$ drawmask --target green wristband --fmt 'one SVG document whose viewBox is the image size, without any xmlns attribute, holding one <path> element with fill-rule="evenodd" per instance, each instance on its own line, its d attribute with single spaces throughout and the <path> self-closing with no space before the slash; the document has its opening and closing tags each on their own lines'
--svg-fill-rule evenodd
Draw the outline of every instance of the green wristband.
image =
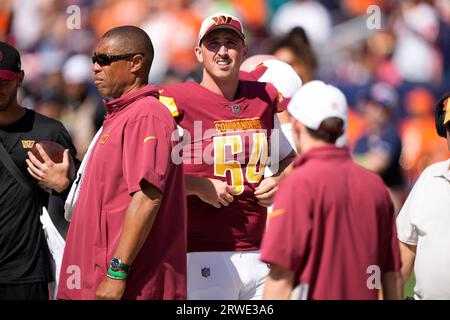
<svg viewBox="0 0 450 320">
<path fill-rule="evenodd" d="M 123 272 L 119 272 L 115 271 L 110 268 L 109 268 L 107 272 L 107 276 L 112 279 L 117 280 L 123 280 L 127 278 L 128 274 Z"/>
</svg>

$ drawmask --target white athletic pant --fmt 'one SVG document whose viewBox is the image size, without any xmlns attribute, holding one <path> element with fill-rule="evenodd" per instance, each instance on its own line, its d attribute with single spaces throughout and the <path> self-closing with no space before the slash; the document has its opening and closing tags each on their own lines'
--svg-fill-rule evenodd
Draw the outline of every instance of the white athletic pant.
<svg viewBox="0 0 450 320">
<path fill-rule="evenodd" d="M 188 300 L 258 300 L 262 299 L 263 289 L 265 278 L 269 271 L 267 264 L 260 261 L 260 251 L 250 251 L 228 252 L 198 252 L 188 253 L 187 258 L 187 278 Z"/>
</svg>

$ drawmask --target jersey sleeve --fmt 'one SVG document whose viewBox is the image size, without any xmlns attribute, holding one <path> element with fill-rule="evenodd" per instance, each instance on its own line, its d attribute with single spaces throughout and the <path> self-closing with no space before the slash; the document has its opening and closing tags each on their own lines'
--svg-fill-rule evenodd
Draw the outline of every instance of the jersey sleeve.
<svg viewBox="0 0 450 320">
<path fill-rule="evenodd" d="M 178 123 L 182 120 L 183 114 L 182 103 L 178 103 L 178 102 L 181 98 L 178 96 L 177 91 L 178 92 L 176 88 L 172 88 L 169 86 L 164 86 L 159 88 L 159 100 L 170 112 L 177 123 Z"/>
<path fill-rule="evenodd" d="M 303 186 L 291 176 L 281 183 L 280 190 L 275 197 L 273 210 L 268 216 L 268 223 L 267 230 L 262 243 L 261 252 L 261 260 L 268 263 L 277 265 L 296 273 L 303 268 L 306 261 L 312 230 L 312 219 L 310 215 L 312 207 L 311 201 L 304 190 L 308 190 Z M 298 199 L 302 199 L 301 203 Z"/>
<path fill-rule="evenodd" d="M 171 140 L 172 131 L 167 124 L 156 116 L 151 114 L 141 117 L 127 124 L 124 130 L 123 165 L 124 176 L 128 186 L 128 191 L 130 195 L 141 190 L 141 184 L 144 180 L 156 187 L 162 192 L 164 191 L 171 161 L 171 151 L 172 147 Z"/>
</svg>

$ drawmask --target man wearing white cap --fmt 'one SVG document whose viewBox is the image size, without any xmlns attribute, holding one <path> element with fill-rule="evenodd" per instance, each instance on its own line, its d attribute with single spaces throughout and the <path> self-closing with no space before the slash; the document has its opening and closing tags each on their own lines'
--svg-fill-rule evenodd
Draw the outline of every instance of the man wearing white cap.
<svg viewBox="0 0 450 320">
<path fill-rule="evenodd" d="M 450 232 L 450 159 L 433 164 L 425 169 L 414 186 L 400 212 L 397 218 L 398 238 L 400 242 L 400 248 L 402 265 L 401 273 L 404 284 L 408 279 L 414 267 L 416 281 L 414 292 L 414 299 L 441 299 L 450 300 Z M 436 129 L 439 136 L 446 138 L 448 148 L 450 152 L 450 91 L 436 104 Z"/>
<path fill-rule="evenodd" d="M 379 177 L 353 162 L 348 149 L 336 147 L 334 143 L 343 132 L 347 121 L 347 108 L 340 102 L 346 97 L 336 88 L 319 81 L 313 81 L 304 85 L 294 96 L 288 106 L 288 112 L 292 115 L 294 138 L 299 156 L 294 163 L 294 170 L 280 185 L 275 198 L 273 212 L 269 215 L 268 229 L 261 247 L 261 260 L 272 265 L 264 290 L 264 299 L 289 299 L 294 287 L 299 288 L 299 299 L 377 299 L 380 287 L 386 299 L 401 298 L 401 289 L 399 273 L 400 265 L 399 249 L 396 240 L 393 206 L 388 193 Z"/>
<path fill-rule="evenodd" d="M 259 248 L 266 223 L 267 207 L 271 205 L 279 177 L 264 178 L 264 172 L 270 153 L 270 138 L 277 112 L 284 111 L 283 98 L 272 84 L 240 79 L 240 67 L 248 50 L 241 22 L 235 17 L 225 14 L 217 14 L 203 20 L 195 52 L 197 59 L 203 66 L 203 77 L 200 84 L 192 82 L 163 86 L 160 92 L 160 101 L 166 104 L 184 132 L 186 145 L 183 149 L 183 160 L 187 193 L 188 219 L 188 299 L 261 299 L 264 280 L 269 270 L 267 265 L 259 260 Z M 286 167 L 291 159 L 279 162 L 281 167 Z"/>
</svg>

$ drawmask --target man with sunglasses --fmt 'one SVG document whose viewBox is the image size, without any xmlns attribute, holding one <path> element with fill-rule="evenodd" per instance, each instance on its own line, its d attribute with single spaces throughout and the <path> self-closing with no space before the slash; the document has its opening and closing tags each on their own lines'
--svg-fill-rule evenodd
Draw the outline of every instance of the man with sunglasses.
<svg viewBox="0 0 450 320">
<path fill-rule="evenodd" d="M 264 172 L 272 151 L 269 138 L 274 127 L 274 116 L 284 108 L 281 95 L 273 85 L 261 82 L 240 80 L 240 67 L 248 51 L 241 22 L 235 17 L 225 14 L 216 14 L 203 20 L 195 50 L 196 57 L 203 67 L 203 77 L 201 83 L 187 82 L 162 87 L 160 100 L 166 104 L 184 131 L 186 144 L 183 150 L 183 161 L 188 199 L 188 299 L 237 299 L 242 300 L 261 299 L 264 279 L 268 272 L 268 266 L 259 260 L 259 249 L 266 222 L 267 208 L 271 203 L 279 177 L 263 178 Z M 289 164 L 288 160 L 280 163 L 280 169 Z"/>
<path fill-rule="evenodd" d="M 416 282 L 414 290 L 414 299 L 430 299 L 434 300 L 441 299 L 450 300 L 450 294 L 450 177 L 450 159 L 436 163 L 429 166 L 423 171 L 410 193 L 397 218 L 398 236 L 402 263 L 401 274 L 405 284 L 408 280 L 414 268 Z M 450 91 L 436 104 L 436 129 L 439 136 L 446 138 L 448 148 L 450 152 Z"/>
<path fill-rule="evenodd" d="M 176 125 L 168 109 L 158 101 L 158 90 L 147 83 L 154 54 L 151 40 L 143 30 L 132 26 L 124 26 L 110 29 L 100 40 L 92 58 L 95 84 L 106 103 L 106 115 L 100 136 L 91 151 L 71 221 L 62 264 L 58 299 L 186 299 L 186 210 L 182 166 L 171 162 L 171 151 L 177 141 L 171 140 L 172 132 L 176 131 Z"/>
</svg>

